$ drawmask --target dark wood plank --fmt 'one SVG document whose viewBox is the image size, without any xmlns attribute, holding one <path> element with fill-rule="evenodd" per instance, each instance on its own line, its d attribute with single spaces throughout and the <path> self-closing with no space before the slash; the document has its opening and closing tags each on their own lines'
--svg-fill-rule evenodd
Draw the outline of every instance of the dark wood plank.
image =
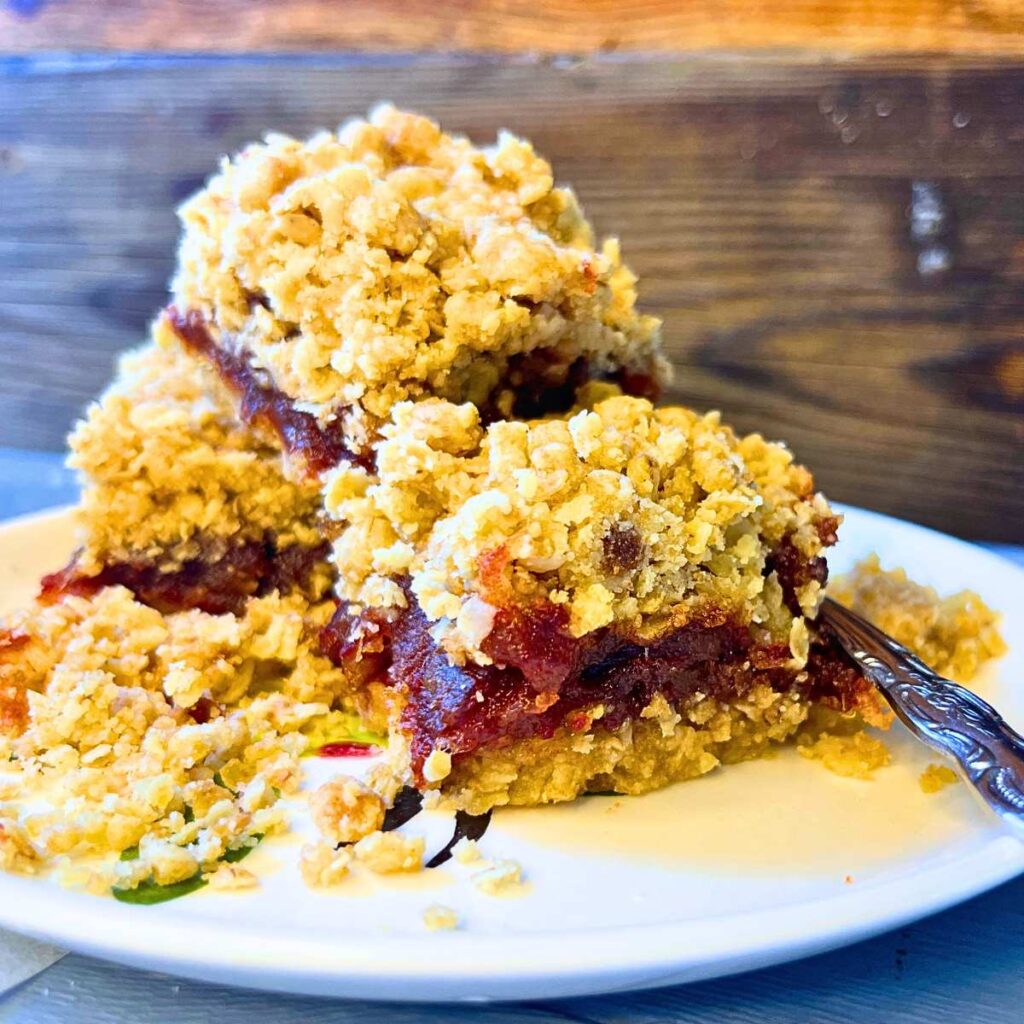
<svg viewBox="0 0 1024 1024">
<path fill-rule="evenodd" d="M 741 428 L 787 438 L 832 495 L 977 537 L 1024 541 L 1024 67 L 936 60 L 693 59 L 493 60 L 482 58 L 196 58 L 9 58 L 0 78 L 0 444 L 56 448 L 77 408 L 102 385 L 115 351 L 142 338 L 147 320 L 163 301 L 177 230 L 172 207 L 200 183 L 220 156 L 269 129 L 306 134 L 390 97 L 485 140 L 503 125 L 531 137 L 554 161 L 559 178 L 573 182 L 601 231 L 620 234 L 628 257 L 641 276 L 643 304 L 665 316 L 667 342 L 679 373 L 671 398 L 722 410 Z"/>
<path fill-rule="evenodd" d="M 58 0 L 7 0 L 0 8 L 0 40 L 5 49 L 240 50 L 324 49 L 524 51 L 556 53 L 622 49 L 693 51 L 802 47 L 864 53 L 894 52 L 1017 53 L 1024 51 L 1024 9 L 1012 0 L 872 0 L 789 0 L 781 4 L 753 4 L 746 0 L 647 0 L 643 3 L 623 3 L 619 0 L 548 0 L 537 5 L 505 0 L 464 0 L 444 4 L 431 0 L 249 0 Z"/>
</svg>

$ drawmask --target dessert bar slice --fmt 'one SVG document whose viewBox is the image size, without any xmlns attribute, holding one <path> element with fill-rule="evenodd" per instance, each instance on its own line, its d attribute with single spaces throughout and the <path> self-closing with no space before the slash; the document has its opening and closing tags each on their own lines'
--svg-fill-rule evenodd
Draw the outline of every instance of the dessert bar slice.
<svg viewBox="0 0 1024 1024">
<path fill-rule="evenodd" d="M 62 865 L 64 882 L 149 900 L 201 886 L 256 884 L 239 860 L 261 837 L 288 825 L 277 801 L 299 787 L 301 754 L 354 725 L 391 731 L 388 753 L 372 774 L 379 795 L 350 780 L 335 780 L 313 800 L 314 818 L 361 798 L 372 830 L 402 787 L 438 792 L 466 812 L 571 799 L 588 791 L 644 792 L 765 751 L 815 718 L 888 722 L 875 692 L 813 622 L 839 520 L 783 445 L 735 435 L 716 415 L 651 404 L 667 375 L 657 320 L 636 310 L 635 280 L 612 240 L 599 245 L 577 202 L 527 142 L 505 134 L 483 149 L 423 118 L 388 107 L 303 142 L 275 134 L 236 155 L 181 211 L 184 228 L 172 305 L 157 318 L 150 343 L 122 360 L 116 380 L 71 436 L 71 461 L 83 478 L 78 551 L 68 567 L 45 578 L 39 600 L 0 625 L 0 868 L 32 872 Z M 965 671 L 1000 650 L 992 614 L 970 594 L 936 607 L 935 595 L 870 566 L 844 583 L 844 596 Z M 302 870 L 319 883 L 344 875 L 357 833 L 329 828 Z M 390 871 L 407 840 L 375 833 L 363 837 Z M 409 790 L 392 807 L 388 825 L 407 820 L 424 799 Z"/>
<path fill-rule="evenodd" d="M 277 430 L 298 471 L 320 472 L 346 458 L 372 462 L 372 446 L 394 403 L 434 396 L 478 405 L 487 420 L 570 408 L 579 384 L 590 378 L 614 378 L 628 392 L 655 395 L 668 370 L 659 352 L 659 322 L 635 311 L 635 278 L 621 262 L 615 241 L 599 246 L 571 190 L 555 187 L 550 166 L 524 141 L 503 133 L 492 147 L 478 148 L 421 117 L 382 106 L 368 117 L 302 142 L 276 134 L 246 148 L 181 209 L 184 230 L 172 305 L 160 329 L 175 333 L 188 348 L 211 363 L 237 395 L 242 417 Z"/>
<path fill-rule="evenodd" d="M 281 452 L 272 438 L 258 434 L 237 420 L 232 399 L 212 372 L 172 343 L 150 344 L 122 358 L 115 381 L 71 435 L 69 464 L 79 471 L 84 489 L 78 515 L 79 549 L 69 567 L 44 579 L 42 592 L 51 601 L 66 593 L 89 595 L 108 585 L 123 585 L 148 604 L 165 611 L 196 608 L 212 613 L 241 611 L 248 596 L 296 589 L 318 599 L 331 587 L 331 572 L 325 561 L 327 546 L 317 524 L 321 498 L 316 484 L 285 479 Z"/>
<path fill-rule="evenodd" d="M 750 757 L 794 733 L 815 705 L 885 720 L 875 694 L 832 646 L 816 637 L 812 620 L 827 572 L 822 552 L 835 541 L 838 518 L 785 448 L 754 435 L 738 439 L 718 418 L 616 394 L 608 385 L 591 385 L 583 392 L 584 407 L 567 417 L 483 425 L 477 408 L 434 400 L 396 405 L 377 449 L 377 476 L 355 465 L 338 468 L 326 482 L 326 506 L 341 528 L 333 553 L 342 601 L 323 643 L 336 663 L 364 667 L 365 679 L 394 690 L 392 765 L 398 783 L 441 789 L 467 810 L 570 799 L 587 790 L 640 792 L 706 772 L 720 762 Z"/>
</svg>

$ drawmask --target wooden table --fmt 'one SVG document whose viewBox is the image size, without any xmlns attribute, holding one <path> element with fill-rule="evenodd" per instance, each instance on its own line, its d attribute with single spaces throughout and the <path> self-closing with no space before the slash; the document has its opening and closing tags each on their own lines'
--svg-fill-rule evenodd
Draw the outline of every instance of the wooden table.
<svg viewBox="0 0 1024 1024">
<path fill-rule="evenodd" d="M 697 0 L 645 0 L 640 4 L 615 0 L 545 0 L 528 4 L 511 0 L 461 0 L 447 5 L 430 0 L 265 0 L 139 0 L 8 0 L 0 6 L 0 40 L 8 50 L 67 49 L 244 51 L 347 50 L 408 52 L 412 50 L 569 53 L 624 50 L 687 52 L 804 48 L 821 53 L 937 52 L 992 55 L 1024 53 L 1024 9 L 1017 0 Z"/>
</svg>

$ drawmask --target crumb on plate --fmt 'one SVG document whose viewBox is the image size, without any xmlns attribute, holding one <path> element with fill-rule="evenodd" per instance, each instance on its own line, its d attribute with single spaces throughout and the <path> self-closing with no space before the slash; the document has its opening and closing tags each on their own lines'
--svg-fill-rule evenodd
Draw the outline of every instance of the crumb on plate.
<svg viewBox="0 0 1024 1024">
<path fill-rule="evenodd" d="M 485 869 L 472 876 L 473 883 L 483 893 L 494 896 L 508 894 L 522 886 L 523 882 L 522 870 L 520 865 L 517 861 L 510 859 L 499 859 L 494 861 Z"/>
<path fill-rule="evenodd" d="M 408 837 L 396 831 L 386 832 L 377 831 L 360 840 L 354 847 L 355 857 L 373 872 L 384 874 L 414 872 L 421 869 L 426 842 L 422 836 Z"/>
<path fill-rule="evenodd" d="M 311 887 L 330 886 L 336 884 L 348 875 L 353 858 L 352 850 L 347 847 L 336 848 L 327 842 L 306 843 L 300 851 L 300 871 L 304 881 Z"/>
<path fill-rule="evenodd" d="M 220 891 L 226 891 L 246 889 L 255 887 L 259 884 L 257 876 L 250 870 L 237 864 L 223 863 L 213 872 L 204 877 L 212 889 Z"/>
<path fill-rule="evenodd" d="M 313 821 L 321 835 L 335 843 L 353 843 L 379 830 L 384 821 L 385 811 L 384 802 L 379 795 L 362 782 L 352 776 L 340 775 L 323 784 L 311 794 L 309 802 Z"/>
<path fill-rule="evenodd" d="M 423 922 L 430 931 L 449 930 L 456 930 L 459 925 L 459 917 L 455 910 L 443 905 L 435 904 L 426 908 L 423 914 Z"/>
<path fill-rule="evenodd" d="M 481 853 L 477 841 L 464 836 L 455 845 L 452 850 L 452 855 L 457 862 L 464 864 L 472 863 L 481 860 Z"/>
<path fill-rule="evenodd" d="M 947 765 L 930 763 L 919 777 L 919 784 L 923 792 L 930 795 L 936 793 L 958 781 L 958 777 L 955 771 Z"/>
<path fill-rule="evenodd" d="M 883 742 L 865 731 L 861 730 L 850 735 L 821 734 L 814 740 L 804 739 L 798 742 L 798 750 L 803 757 L 821 761 L 826 769 L 842 777 L 862 779 L 869 779 L 877 769 L 888 765 L 891 760 L 890 751 Z"/>
</svg>

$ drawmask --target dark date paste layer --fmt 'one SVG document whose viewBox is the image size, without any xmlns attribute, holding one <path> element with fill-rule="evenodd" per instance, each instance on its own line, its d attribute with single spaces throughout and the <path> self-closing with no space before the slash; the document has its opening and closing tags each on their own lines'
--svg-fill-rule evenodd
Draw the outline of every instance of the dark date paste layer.
<svg viewBox="0 0 1024 1024">
<path fill-rule="evenodd" d="M 589 380 L 598 379 L 617 384 L 625 394 L 648 399 L 654 403 L 661 395 L 661 385 L 650 371 L 622 368 L 611 373 L 596 374 L 588 358 L 580 357 L 566 363 L 555 350 L 542 348 L 512 357 L 499 384 L 499 393 L 512 394 L 511 415 L 519 419 L 534 419 L 568 412 L 576 404 L 579 391 Z M 480 406 L 481 421 L 486 425 L 507 417 L 507 411 L 500 408 L 500 404 L 492 399 Z"/>
<path fill-rule="evenodd" d="M 562 728 L 584 732 L 592 726 L 588 710 L 602 704 L 601 727 L 613 730 L 638 717 L 658 693 L 675 707 L 700 693 L 725 701 L 740 699 L 756 685 L 766 685 L 779 692 L 815 686 L 817 698 L 844 710 L 854 706 L 865 682 L 837 647 L 824 641 L 814 646 L 807 676 L 788 667 L 790 653 L 787 645 L 758 643 L 747 626 L 713 610 L 644 644 L 609 627 L 577 638 L 568 633 L 568 615 L 563 606 L 544 604 L 531 609 L 501 609 L 482 648 L 496 663 L 488 666 L 452 664 L 431 635 L 431 624 L 412 601 L 409 608 L 393 620 L 356 621 L 342 608 L 323 632 L 322 647 L 336 662 L 369 658 L 388 681 L 406 694 L 402 725 L 410 740 L 412 768 L 419 783 L 425 758 L 438 746 L 458 757 L 488 746 L 495 747 L 530 738 L 549 738 Z"/>
<path fill-rule="evenodd" d="M 218 345 L 210 332 L 204 317 L 196 311 L 182 313 L 172 306 L 166 310 L 169 323 L 182 343 L 191 351 L 207 360 L 239 402 L 239 415 L 243 422 L 260 429 L 268 429 L 276 433 L 287 453 L 299 457 L 312 475 L 318 475 L 346 460 L 371 468 L 367 461 L 350 451 L 344 443 L 340 420 L 324 428 L 310 413 L 296 409 L 291 399 L 270 384 L 266 375 L 254 368 L 247 354 L 235 354 Z"/>
<path fill-rule="evenodd" d="M 66 595 L 91 596 L 107 586 L 123 585 L 141 602 L 166 614 L 193 609 L 213 614 L 242 614 L 247 600 L 277 591 L 283 594 L 306 587 L 315 567 L 327 558 L 330 546 L 326 543 L 314 546 L 293 545 L 279 550 L 272 538 L 233 545 L 215 557 L 201 557 L 185 561 L 174 570 L 164 570 L 152 562 L 128 561 L 108 565 L 95 575 L 82 574 L 75 558 L 61 571 L 44 577 L 41 584 L 40 600 L 55 601 Z"/>
</svg>

